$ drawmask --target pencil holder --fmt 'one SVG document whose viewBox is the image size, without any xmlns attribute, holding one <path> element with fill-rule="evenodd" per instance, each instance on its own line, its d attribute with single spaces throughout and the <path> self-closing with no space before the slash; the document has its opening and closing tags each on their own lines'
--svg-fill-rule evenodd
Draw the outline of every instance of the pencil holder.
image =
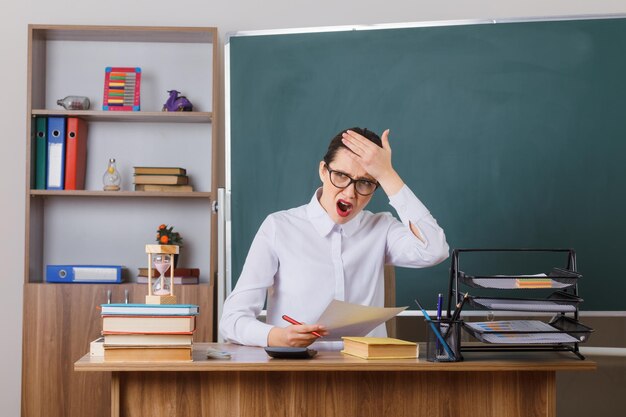
<svg viewBox="0 0 626 417">
<path fill-rule="evenodd" d="M 460 350 L 461 338 L 461 329 L 463 321 L 459 320 L 452 321 L 448 319 L 427 321 L 428 329 L 427 352 L 426 357 L 429 362 L 454 362 L 463 360 Z M 440 334 L 438 335 L 434 332 L 436 331 Z"/>
</svg>

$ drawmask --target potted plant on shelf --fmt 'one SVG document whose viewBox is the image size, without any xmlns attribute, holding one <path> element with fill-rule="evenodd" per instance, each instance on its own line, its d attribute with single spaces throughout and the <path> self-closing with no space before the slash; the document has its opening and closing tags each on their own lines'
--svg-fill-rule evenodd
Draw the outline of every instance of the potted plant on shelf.
<svg viewBox="0 0 626 417">
<path fill-rule="evenodd" d="M 173 232 L 174 226 L 169 226 L 165 224 L 161 224 L 158 228 L 156 236 L 156 240 L 159 244 L 164 245 L 175 245 L 180 247 L 178 248 L 183 248 L 183 239 L 179 232 Z M 177 267 L 179 256 L 175 256 L 174 263 L 174 267 Z"/>
</svg>

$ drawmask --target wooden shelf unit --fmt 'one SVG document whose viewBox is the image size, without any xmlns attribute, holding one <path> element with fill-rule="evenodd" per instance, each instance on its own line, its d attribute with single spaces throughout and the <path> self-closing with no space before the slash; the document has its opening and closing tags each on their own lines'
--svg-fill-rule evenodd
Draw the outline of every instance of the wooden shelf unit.
<svg viewBox="0 0 626 417">
<path fill-rule="evenodd" d="M 113 254 L 139 253 L 143 261 L 142 245 L 124 246 L 124 233 L 137 233 L 135 229 L 111 223 L 110 236 L 103 238 L 84 224 L 72 225 L 74 215 L 63 219 L 64 210 L 92 218 L 97 223 L 103 210 L 109 216 L 128 220 L 131 216 L 167 214 L 154 227 L 163 222 L 176 226 L 189 220 L 188 212 L 203 220 L 191 231 L 202 236 L 191 239 L 184 232 L 185 241 L 209 267 L 201 267 L 201 284 L 176 286 L 182 302 L 200 304 L 201 310 L 194 339 L 198 341 L 211 341 L 214 337 L 214 285 L 217 268 L 217 216 L 213 208 L 218 185 L 220 119 L 219 106 L 219 40 L 217 27 L 135 27 L 112 26 L 28 25 L 28 87 L 26 129 L 25 251 L 22 382 L 22 417 L 44 416 L 51 417 L 97 415 L 110 415 L 109 376 L 78 375 L 72 371 L 72 364 L 89 349 L 89 342 L 97 337 L 101 329 L 98 305 L 106 302 L 106 292 L 111 289 L 114 302 L 121 302 L 125 289 L 130 295 L 130 302 L 143 302 L 148 286 L 131 282 L 120 284 L 45 284 L 44 270 L 47 263 L 93 264 L 95 258 L 84 256 L 90 248 L 76 255 L 64 247 L 57 231 L 75 229 Z M 145 165 L 137 162 L 151 153 L 158 154 L 163 143 L 186 156 L 197 180 L 201 185 L 195 192 L 141 192 L 126 190 L 108 193 L 94 187 L 96 166 L 92 166 L 91 189 L 73 191 L 32 189 L 34 161 L 33 118 L 50 116 L 79 117 L 90 125 L 89 142 L 92 138 L 92 123 L 100 136 L 94 139 L 94 150 L 88 142 L 88 154 L 108 146 L 121 146 L 127 151 L 126 166 Z M 142 83 L 142 112 L 101 111 L 96 103 L 102 96 L 105 65 L 94 70 L 92 60 L 103 59 L 101 55 L 114 56 L 109 65 L 140 66 L 153 84 Z M 160 106 L 166 98 L 165 86 L 176 89 L 177 78 L 187 83 L 187 93 L 198 112 L 160 112 Z M 155 64 L 162 56 L 149 61 L 155 49 L 174 62 L 201 51 L 201 65 L 188 65 L 192 77 Z M 54 105 L 61 89 L 69 95 L 86 95 L 92 99 L 92 110 L 68 111 Z M 91 72 L 87 95 L 70 75 L 59 84 L 59 64 Z M 59 57 L 76 47 L 85 52 L 75 62 L 65 63 Z M 137 60 L 118 60 L 117 49 L 136 51 Z M 153 100 L 144 107 L 144 93 L 152 93 Z M 202 80 L 198 89 L 188 86 L 197 79 Z M 98 160 L 107 160 L 111 155 L 98 154 Z M 137 276 L 128 264 L 130 280 Z M 122 176 L 127 189 L 131 178 Z M 153 98 L 162 95 L 164 100 L 159 103 Z M 130 138 L 119 138 L 127 130 Z M 151 229 L 144 231 L 153 239 Z M 160 85 L 154 81 L 163 75 Z M 104 172 L 105 163 L 98 171 Z"/>
</svg>

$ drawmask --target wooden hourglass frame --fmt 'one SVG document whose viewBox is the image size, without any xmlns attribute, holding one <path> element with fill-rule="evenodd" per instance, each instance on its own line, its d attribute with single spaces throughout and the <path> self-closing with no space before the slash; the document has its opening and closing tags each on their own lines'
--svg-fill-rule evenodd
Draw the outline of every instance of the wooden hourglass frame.
<svg viewBox="0 0 626 417">
<path fill-rule="evenodd" d="M 145 249 L 148 256 L 148 294 L 146 297 L 146 304 L 176 304 L 176 297 L 174 294 L 174 258 L 179 252 L 179 246 L 175 245 L 146 245 Z M 165 271 L 161 273 L 159 278 L 162 284 L 160 288 L 164 288 L 163 284 L 165 279 L 169 279 L 169 294 L 163 295 L 157 295 L 153 294 L 153 267 L 154 269 L 153 258 L 155 255 L 170 255 L 171 257 L 169 269 L 169 278 L 164 277 Z"/>
</svg>

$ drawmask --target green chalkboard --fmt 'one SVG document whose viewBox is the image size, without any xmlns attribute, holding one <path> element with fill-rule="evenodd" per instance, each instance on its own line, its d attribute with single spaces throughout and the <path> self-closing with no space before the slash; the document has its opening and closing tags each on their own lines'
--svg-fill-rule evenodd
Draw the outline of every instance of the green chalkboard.
<svg viewBox="0 0 626 417">
<path fill-rule="evenodd" d="M 341 129 L 359 125 L 378 132 L 390 127 L 394 166 L 446 231 L 451 248 L 519 247 L 572 248 L 577 250 L 584 310 L 626 310 L 626 284 L 621 261 L 626 255 L 622 245 L 626 235 L 626 19 L 527 22 L 267 35 L 234 36 L 229 39 L 230 153 L 231 168 L 232 276 L 235 283 L 257 229 L 268 213 L 306 204 L 319 184 L 318 165 L 331 138 Z M 397 305 L 411 305 L 414 297 L 419 296 L 429 308 L 434 307 L 436 293 L 447 291 L 449 260 L 437 267 L 420 270 L 397 269 Z M 494 268 L 504 273 L 536 273 L 538 267 L 531 258 L 522 266 L 497 260 Z M 381 190 L 367 209 L 393 212 Z M 491 259 L 482 259 L 470 267 L 492 269 Z M 565 257 L 543 262 L 564 267 Z"/>
</svg>

